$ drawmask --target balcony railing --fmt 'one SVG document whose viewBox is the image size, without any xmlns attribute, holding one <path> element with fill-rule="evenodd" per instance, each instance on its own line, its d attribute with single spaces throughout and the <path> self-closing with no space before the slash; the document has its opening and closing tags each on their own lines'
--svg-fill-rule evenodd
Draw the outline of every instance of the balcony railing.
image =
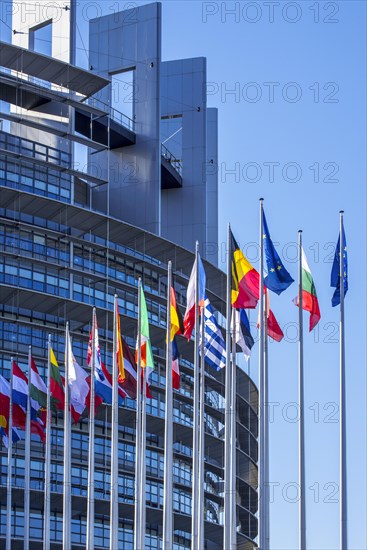
<svg viewBox="0 0 367 550">
<path fill-rule="evenodd" d="M 182 178 L 182 160 L 178 159 L 177 160 L 174 156 L 167 148 L 163 143 L 161 146 L 161 152 L 163 159 L 164 157 L 178 173 Z"/>
</svg>

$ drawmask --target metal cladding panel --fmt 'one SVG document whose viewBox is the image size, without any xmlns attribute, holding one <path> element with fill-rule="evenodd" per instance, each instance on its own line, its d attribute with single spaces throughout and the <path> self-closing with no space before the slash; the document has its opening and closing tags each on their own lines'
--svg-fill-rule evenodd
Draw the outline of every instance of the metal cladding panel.
<svg viewBox="0 0 367 550">
<path fill-rule="evenodd" d="M 206 181 L 207 185 L 206 192 L 206 205 L 207 217 L 206 240 L 206 259 L 217 266 L 219 249 L 218 242 L 218 110 L 215 108 L 209 108 L 207 111 L 207 130 L 206 134 L 207 142 L 207 156 L 205 168 Z"/>
<path fill-rule="evenodd" d="M 161 5 L 156 3 L 95 19 L 90 22 L 90 61 L 97 73 L 107 78 L 114 74 L 129 70 L 134 70 L 134 109 L 136 143 L 130 146 L 111 151 L 108 158 L 106 153 L 94 154 L 90 161 L 98 165 L 100 171 L 110 182 L 108 191 L 102 189 L 95 192 L 94 205 L 99 208 L 109 205 L 109 213 L 116 218 L 139 226 L 156 234 L 160 234 L 161 147 L 160 132 L 160 76 L 161 54 Z M 110 104 L 113 91 L 111 86 L 101 92 L 101 100 Z"/>
<path fill-rule="evenodd" d="M 206 161 L 206 131 L 207 117 L 205 87 L 206 83 L 206 58 L 196 58 L 166 62 L 162 63 L 162 116 L 166 117 L 175 116 L 182 116 L 182 189 L 174 189 L 162 190 L 162 235 L 190 250 L 194 250 L 196 239 L 200 244 L 200 253 L 206 258 L 206 234 L 207 218 L 205 165 Z"/>
</svg>

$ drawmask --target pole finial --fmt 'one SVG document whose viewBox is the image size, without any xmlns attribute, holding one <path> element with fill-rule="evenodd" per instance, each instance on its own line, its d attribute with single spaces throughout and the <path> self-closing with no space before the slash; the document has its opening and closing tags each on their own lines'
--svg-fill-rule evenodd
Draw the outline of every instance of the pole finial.
<svg viewBox="0 0 367 550">
<path fill-rule="evenodd" d="M 258 200 L 261 202 L 265 201 L 264 200 L 264 198 L 262 197 Z"/>
<path fill-rule="evenodd" d="M 339 212 L 340 214 L 344 214 L 344 210 L 340 210 Z"/>
<path fill-rule="evenodd" d="M 300 229 L 299 228 L 298 233 L 302 233 L 303 231 L 304 230 Z"/>
</svg>

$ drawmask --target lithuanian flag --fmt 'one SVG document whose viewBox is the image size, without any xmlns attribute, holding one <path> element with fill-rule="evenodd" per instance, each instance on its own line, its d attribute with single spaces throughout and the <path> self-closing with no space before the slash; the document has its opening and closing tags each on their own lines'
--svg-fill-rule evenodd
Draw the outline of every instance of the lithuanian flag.
<svg viewBox="0 0 367 550">
<path fill-rule="evenodd" d="M 309 331 L 312 331 L 319 321 L 321 317 L 318 300 L 314 283 L 311 273 L 304 250 L 302 249 L 302 256 L 301 260 L 302 272 L 302 279 L 301 283 L 302 287 L 302 309 L 310 312 Z M 293 300 L 295 305 L 299 306 L 299 295 Z"/>
<path fill-rule="evenodd" d="M 259 286 L 260 282 L 259 273 L 256 271 L 240 249 L 231 231 L 231 247 L 230 252 L 232 260 L 232 270 L 231 301 L 232 307 L 239 309 L 251 308 L 255 308 L 259 299 Z"/>
</svg>

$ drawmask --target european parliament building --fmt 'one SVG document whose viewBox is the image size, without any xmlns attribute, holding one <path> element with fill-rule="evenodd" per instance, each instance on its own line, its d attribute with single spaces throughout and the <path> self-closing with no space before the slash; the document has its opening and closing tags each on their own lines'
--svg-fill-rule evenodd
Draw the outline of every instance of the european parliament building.
<svg viewBox="0 0 367 550">
<path fill-rule="evenodd" d="M 67 0 L 34 4 L 38 9 L 26 10 L 23 3 L 13 5 L 7 40 L 1 37 L 0 52 L 0 371 L 9 381 L 11 356 L 26 373 L 29 344 L 41 376 L 46 377 L 48 333 L 63 373 L 65 321 L 69 321 L 75 358 L 85 367 L 93 305 L 97 310 L 102 359 L 111 371 L 112 359 L 113 297 L 118 294 L 122 334 L 134 349 L 137 331 L 137 281 L 141 276 L 146 294 L 155 363 L 147 409 L 147 476 L 146 549 L 161 549 L 162 540 L 167 262 L 172 260 L 178 304 L 184 312 L 187 286 L 194 259 L 195 240 L 199 241 L 207 277 L 207 295 L 220 316 L 225 314 L 226 275 L 218 268 L 217 110 L 206 106 L 206 58 L 161 61 L 161 3 L 154 3 L 85 20 L 76 16 L 76 2 Z M 257 535 L 258 483 L 257 465 L 258 391 L 243 369 L 237 368 L 237 549 L 254 549 Z M 190 548 L 194 344 L 179 337 L 181 388 L 174 393 L 174 549 Z M 205 401 L 205 549 L 223 549 L 224 443 L 224 374 L 207 367 Z M 119 549 L 130 550 L 133 546 L 135 440 L 135 401 L 126 398 L 119 412 Z M 96 417 L 95 458 L 95 548 L 109 548 L 110 436 L 111 406 L 101 404 Z M 84 416 L 72 429 L 72 549 L 85 548 L 88 453 L 88 419 Z M 0 445 L 1 547 L 5 547 L 6 516 L 11 513 L 12 549 L 23 548 L 24 528 L 24 439 L 13 447 L 12 510 L 6 509 L 7 449 Z M 63 438 L 62 412 L 52 417 L 51 514 L 51 549 L 62 548 Z M 43 534 L 44 444 L 32 434 L 31 447 L 30 549 L 42 549 Z M 83 69 L 78 61 L 81 41 L 85 60 Z"/>
</svg>

